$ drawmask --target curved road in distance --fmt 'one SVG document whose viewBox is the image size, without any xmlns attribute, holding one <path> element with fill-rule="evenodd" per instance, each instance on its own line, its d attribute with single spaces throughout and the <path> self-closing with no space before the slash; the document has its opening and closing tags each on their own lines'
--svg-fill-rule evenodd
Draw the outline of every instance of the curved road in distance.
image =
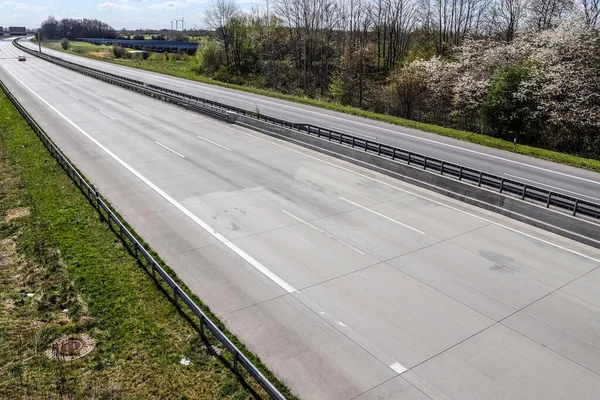
<svg viewBox="0 0 600 400">
<path fill-rule="evenodd" d="M 544 399 L 594 399 L 600 391 L 600 251 L 547 232 L 410 185 L 308 149 L 249 130 L 212 120 L 34 58 L 18 63 L 16 49 L 8 42 L 1 42 L 0 77 L 54 141 L 140 235 L 182 279 L 266 365 L 304 399 Z"/>
<path fill-rule="evenodd" d="M 541 187 L 589 201 L 600 203 L 600 173 L 572 167 L 441 136 L 425 132 L 291 102 L 201 83 L 133 68 L 95 60 L 50 49 L 42 48 L 43 52 L 83 65 L 126 77 L 142 81 L 253 111 L 258 109 L 261 113 L 293 122 L 308 123 L 393 145 L 415 152 L 480 170 L 532 185 Z M 25 45 L 37 51 L 38 46 L 30 41 L 21 41 Z"/>
</svg>

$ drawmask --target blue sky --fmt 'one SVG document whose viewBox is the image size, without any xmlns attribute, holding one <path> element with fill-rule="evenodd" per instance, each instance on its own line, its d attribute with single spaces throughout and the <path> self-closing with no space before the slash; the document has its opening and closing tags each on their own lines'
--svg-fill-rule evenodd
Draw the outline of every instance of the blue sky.
<svg viewBox="0 0 600 400">
<path fill-rule="evenodd" d="M 130 29 L 145 28 L 151 28 L 155 29 L 170 28 L 170 20 L 185 17 L 185 28 L 204 27 L 204 11 L 211 0 L 98 0 L 92 1 L 70 0 L 59 1 L 21 0 L 0 0 L 0 26 L 25 26 L 29 28 L 37 28 L 49 15 L 53 15 L 58 19 L 67 17 L 78 18 L 96 18 L 111 25 L 116 29 L 126 28 Z M 260 0 L 237 0 L 243 9 L 249 9 L 257 5 Z"/>
</svg>

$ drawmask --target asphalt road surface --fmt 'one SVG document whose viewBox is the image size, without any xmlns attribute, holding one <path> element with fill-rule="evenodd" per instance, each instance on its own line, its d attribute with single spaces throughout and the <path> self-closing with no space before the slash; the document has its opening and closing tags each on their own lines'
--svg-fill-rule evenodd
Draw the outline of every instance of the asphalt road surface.
<svg viewBox="0 0 600 400">
<path fill-rule="evenodd" d="M 43 48 L 43 52 L 64 58 L 70 61 L 116 74 L 228 104 L 253 111 L 258 110 L 264 114 L 295 122 L 317 125 L 392 145 L 440 159 L 481 170 L 501 176 L 590 201 L 600 202 L 600 174 L 593 172 L 486 147 L 428 133 L 318 108 L 205 84 L 117 65 Z M 25 45 L 37 51 L 38 46 L 29 41 L 21 41 Z"/>
<path fill-rule="evenodd" d="M 308 149 L 245 129 L 215 121 L 30 57 L 20 64 L 11 42 L 0 42 L 0 77 L 54 141 L 178 275 L 266 365 L 304 399 L 598 399 L 600 383 L 600 251 L 550 233 L 410 185 Z"/>
</svg>

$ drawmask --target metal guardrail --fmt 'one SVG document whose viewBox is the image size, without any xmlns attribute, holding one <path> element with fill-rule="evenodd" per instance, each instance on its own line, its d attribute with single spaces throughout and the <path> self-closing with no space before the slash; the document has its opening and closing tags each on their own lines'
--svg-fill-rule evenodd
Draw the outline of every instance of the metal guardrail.
<svg viewBox="0 0 600 400">
<path fill-rule="evenodd" d="M 272 399 L 281 400 L 286 399 L 278 390 L 214 323 L 155 260 L 151 255 L 111 210 L 101 197 L 98 191 L 80 174 L 51 140 L 4 84 L 1 80 L 0 87 L 17 109 L 46 147 L 84 194 L 109 223 L 114 223 L 122 240 L 137 257 L 141 256 L 147 263 L 154 278 L 160 277 L 172 291 L 175 303 L 179 306 L 179 301 L 186 305 L 189 309 L 199 320 L 201 332 L 207 330 L 232 354 L 234 361 L 234 370 L 239 376 L 240 370 L 240 364 L 248 372 L 267 393 Z"/>
<path fill-rule="evenodd" d="M 90 76 L 103 80 L 184 106 L 189 109 L 207 114 L 228 121 L 227 111 L 233 112 L 278 126 L 291 129 L 324 139 L 383 156 L 450 177 L 472 184 L 543 205 L 547 208 L 552 207 L 575 216 L 584 216 L 600 221 L 600 204 L 499 176 L 482 171 L 374 141 L 309 124 L 294 123 L 196 96 L 135 80 L 77 64 L 29 49 L 19 44 L 18 39 L 13 42 L 18 48 L 31 54 Z"/>
</svg>

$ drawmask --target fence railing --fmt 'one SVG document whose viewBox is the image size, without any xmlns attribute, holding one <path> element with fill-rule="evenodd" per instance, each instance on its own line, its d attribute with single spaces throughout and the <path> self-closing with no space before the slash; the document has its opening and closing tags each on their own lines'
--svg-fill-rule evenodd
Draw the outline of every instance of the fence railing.
<svg viewBox="0 0 600 400">
<path fill-rule="evenodd" d="M 89 76 L 140 92 L 223 120 L 228 120 L 227 111 L 233 112 L 278 126 L 299 131 L 306 134 L 383 156 L 462 181 L 513 196 L 568 213 L 573 216 L 584 216 L 600 221 L 600 204 L 558 192 L 528 184 L 464 166 L 356 136 L 309 124 L 294 123 L 252 111 L 151 84 L 73 63 L 58 57 L 40 53 L 22 46 L 16 39 L 14 43 L 21 50 Z"/>
<path fill-rule="evenodd" d="M 146 261 L 149 271 L 156 279 L 160 278 L 172 291 L 174 301 L 179 306 L 181 302 L 186 305 L 193 314 L 198 318 L 201 332 L 208 330 L 219 343 L 232 354 L 235 372 L 239 375 L 241 366 L 251 375 L 272 399 L 285 400 L 285 398 L 279 391 L 235 345 L 167 273 L 121 221 L 104 201 L 98 191 L 91 185 L 87 181 L 67 159 L 4 84 L 1 80 L 0 87 L 46 147 L 84 194 L 110 224 L 114 224 L 121 238 L 136 255 Z"/>
</svg>

